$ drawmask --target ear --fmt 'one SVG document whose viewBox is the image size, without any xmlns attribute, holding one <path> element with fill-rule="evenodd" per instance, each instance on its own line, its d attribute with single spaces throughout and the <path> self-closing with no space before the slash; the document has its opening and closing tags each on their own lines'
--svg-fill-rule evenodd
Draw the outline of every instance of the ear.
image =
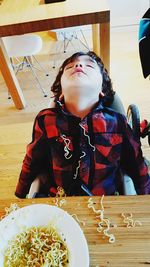
<svg viewBox="0 0 150 267">
<path fill-rule="evenodd" d="M 99 95 L 99 96 L 103 98 L 105 95 L 102 91 L 101 91 Z"/>
<path fill-rule="evenodd" d="M 64 96 L 61 92 L 61 95 L 59 96 L 59 100 L 60 102 L 63 98 Z"/>
</svg>

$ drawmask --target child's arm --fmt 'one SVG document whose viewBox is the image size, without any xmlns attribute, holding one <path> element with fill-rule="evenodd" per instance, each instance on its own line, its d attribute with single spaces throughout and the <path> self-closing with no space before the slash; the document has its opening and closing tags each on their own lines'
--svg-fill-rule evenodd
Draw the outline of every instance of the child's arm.
<svg viewBox="0 0 150 267">
<path fill-rule="evenodd" d="M 27 147 L 27 149 L 25 157 L 23 161 L 23 163 L 19 179 L 16 189 L 15 194 L 16 196 L 21 198 L 25 198 L 29 191 L 31 184 L 33 181 L 41 171 L 42 170 L 44 169 L 44 165 L 46 161 L 47 145 L 46 146 L 45 136 L 44 132 L 41 126 L 41 123 L 38 116 L 37 116 L 35 120 L 34 126 L 33 128 L 32 141 Z"/>
</svg>

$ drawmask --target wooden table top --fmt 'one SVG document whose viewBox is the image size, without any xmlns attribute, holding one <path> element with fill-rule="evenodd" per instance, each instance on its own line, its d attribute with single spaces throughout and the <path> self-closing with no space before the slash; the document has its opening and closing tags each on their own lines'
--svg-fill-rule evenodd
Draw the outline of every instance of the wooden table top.
<svg viewBox="0 0 150 267">
<path fill-rule="evenodd" d="M 81 221 L 85 222 L 84 226 L 81 222 L 80 225 L 85 235 L 88 244 L 90 257 L 90 267 L 99 267 L 108 266 L 114 267 L 147 266 L 150 262 L 150 239 L 149 235 L 150 231 L 150 195 L 143 196 L 105 196 L 103 200 L 104 212 L 104 217 L 109 218 L 110 222 L 118 227 L 110 227 L 110 233 L 114 234 L 115 238 L 115 243 L 108 243 L 108 237 L 104 237 L 104 234 L 97 232 L 97 230 L 99 219 L 93 211 L 94 210 L 87 208 L 89 197 L 69 197 L 65 198 L 66 202 L 60 207 L 71 215 L 75 213 Z M 15 203 L 16 203 L 21 207 L 32 204 L 38 203 L 42 203 L 54 205 L 56 204 L 56 198 L 48 198 L 46 199 L 16 199 Z M 134 227 L 128 228 L 123 220 L 122 213 L 124 213 L 129 216 L 131 212 L 134 220 L 140 221 L 142 225 L 137 225 Z M 15 201 L 10 199 L 1 200 L 0 201 L 0 217 L 5 214 L 5 207 L 9 207 L 11 203 Z M 93 197 L 92 200 L 93 200 L 95 209 L 100 209 L 100 203 L 101 197 Z"/>
<path fill-rule="evenodd" d="M 38 3 L 40 0 L 25 1 L 15 0 L 11 1 L 9 0 L 5 0 L 0 6 L 0 37 L 6 36 L 26 33 L 39 31 L 48 30 L 73 26 L 77 26 L 85 24 L 93 24 L 101 22 L 106 22 L 110 21 L 110 11 L 107 4 L 106 0 L 87 0 L 85 5 L 85 1 L 77 0 L 74 3 L 74 0 L 67 0 L 64 2 L 49 4 L 43 4 L 39 5 Z M 13 12 L 10 11 L 13 10 Z"/>
</svg>

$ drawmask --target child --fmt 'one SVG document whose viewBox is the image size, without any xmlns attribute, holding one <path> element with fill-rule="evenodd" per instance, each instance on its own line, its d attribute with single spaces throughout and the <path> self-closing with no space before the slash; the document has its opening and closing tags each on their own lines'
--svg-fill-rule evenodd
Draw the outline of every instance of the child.
<svg viewBox="0 0 150 267">
<path fill-rule="evenodd" d="M 150 194 L 150 178 L 148 174 L 148 169 L 143 158 L 140 143 L 133 134 L 127 123 L 125 116 L 107 107 L 113 102 L 114 94 L 110 78 L 100 58 L 93 52 L 85 53 L 81 52 L 73 55 L 64 62 L 61 67 L 54 83 L 51 88 L 55 98 L 55 106 L 41 111 L 36 117 L 33 129 L 33 137 L 32 142 L 28 145 L 26 155 L 23 164 L 15 194 L 19 197 L 24 198 L 28 193 L 32 182 L 41 174 L 45 173 L 45 180 L 41 180 L 42 192 L 49 196 L 56 196 L 59 190 L 63 191 L 65 195 L 113 195 L 117 193 L 123 194 L 123 188 L 122 175 L 124 172 L 132 178 L 137 194 Z"/>
</svg>

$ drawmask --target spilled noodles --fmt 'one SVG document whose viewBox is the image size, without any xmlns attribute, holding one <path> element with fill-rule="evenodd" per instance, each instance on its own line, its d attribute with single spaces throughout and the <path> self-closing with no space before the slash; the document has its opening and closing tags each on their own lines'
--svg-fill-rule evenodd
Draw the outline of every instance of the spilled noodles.
<svg viewBox="0 0 150 267">
<path fill-rule="evenodd" d="M 50 226 L 45 227 L 36 227 L 28 228 L 22 232 L 17 235 L 13 240 L 10 240 L 7 248 L 4 253 L 4 267 L 67 267 L 69 262 L 68 251 L 65 242 L 59 236 L 54 228 Z"/>
</svg>

